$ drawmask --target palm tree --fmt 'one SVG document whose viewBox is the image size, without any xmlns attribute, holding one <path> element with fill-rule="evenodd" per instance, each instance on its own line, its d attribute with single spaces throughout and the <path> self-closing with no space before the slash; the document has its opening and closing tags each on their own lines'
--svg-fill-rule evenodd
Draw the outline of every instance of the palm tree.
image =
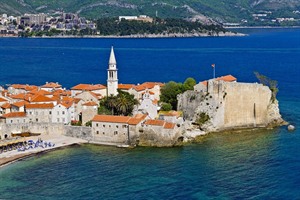
<svg viewBox="0 0 300 200">
<path fill-rule="evenodd" d="M 116 107 L 116 103 L 117 99 L 116 96 L 110 95 L 112 96 L 107 97 L 106 101 L 106 105 L 108 109 L 112 109 L 111 110 L 112 115 L 114 115 L 114 111 Z"/>
</svg>

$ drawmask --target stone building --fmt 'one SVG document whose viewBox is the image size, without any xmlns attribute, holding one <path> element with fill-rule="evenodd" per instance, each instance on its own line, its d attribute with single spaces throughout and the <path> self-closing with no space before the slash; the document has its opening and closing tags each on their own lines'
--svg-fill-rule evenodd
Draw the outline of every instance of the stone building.
<svg viewBox="0 0 300 200">
<path fill-rule="evenodd" d="M 124 116 L 102 115 L 96 115 L 92 120 L 92 128 L 93 140 L 96 142 L 108 143 L 112 143 L 117 144 L 115 143 L 124 144 L 129 144 L 131 140 L 132 140 L 137 137 L 138 133 L 138 128 L 141 124 L 147 117 L 147 115 L 135 115 L 134 117 Z"/>
<path fill-rule="evenodd" d="M 206 89 L 198 91 L 197 87 L 194 91 L 187 91 L 183 94 L 179 95 L 178 100 L 178 109 L 183 111 L 183 117 L 188 120 L 195 121 L 201 117 L 201 112 L 210 117 L 209 118 L 208 122 L 203 125 L 203 129 L 210 131 L 215 131 L 227 129 L 240 128 L 265 127 L 272 123 L 279 124 L 283 121 L 279 112 L 277 101 L 272 102 L 271 98 L 272 92 L 268 87 L 261 84 L 251 83 L 226 82 L 222 80 L 216 80 L 212 79 L 212 80 L 207 81 Z"/>
<path fill-rule="evenodd" d="M 26 112 L 29 119 L 29 122 L 42 123 L 47 123 L 52 122 L 52 109 L 54 108 L 54 104 L 52 103 L 46 103 L 44 104 L 27 104 L 25 107 Z"/>
</svg>

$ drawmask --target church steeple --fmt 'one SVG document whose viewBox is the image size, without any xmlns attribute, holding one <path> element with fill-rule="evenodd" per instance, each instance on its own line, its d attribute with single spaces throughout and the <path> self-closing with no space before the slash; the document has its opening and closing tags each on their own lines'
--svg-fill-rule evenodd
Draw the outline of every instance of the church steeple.
<svg viewBox="0 0 300 200">
<path fill-rule="evenodd" d="M 115 65 L 116 68 L 116 61 L 113 47 L 112 45 L 111 49 L 109 61 L 109 65 Z"/>
<path fill-rule="evenodd" d="M 113 95 L 115 95 L 114 96 L 118 94 L 117 90 L 118 88 L 118 80 L 117 73 L 116 60 L 113 47 L 111 47 L 111 49 L 109 61 L 108 71 L 107 88 L 107 92 L 108 96 Z"/>
</svg>

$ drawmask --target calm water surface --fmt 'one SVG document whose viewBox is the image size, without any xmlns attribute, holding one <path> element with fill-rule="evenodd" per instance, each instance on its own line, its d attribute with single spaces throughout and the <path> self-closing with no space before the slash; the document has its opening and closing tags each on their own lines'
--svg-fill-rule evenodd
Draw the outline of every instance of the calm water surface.
<svg viewBox="0 0 300 200">
<path fill-rule="evenodd" d="M 68 88 L 80 83 L 106 83 L 106 71 L 110 46 L 114 44 L 119 71 L 119 81 L 123 83 L 140 83 L 146 81 L 159 81 L 166 82 L 170 80 L 183 81 L 188 77 L 194 77 L 198 82 L 212 77 L 211 63 L 216 63 L 216 75 L 233 74 L 240 81 L 256 81 L 252 71 L 257 71 L 279 81 L 279 94 L 280 106 L 283 117 L 299 128 L 292 133 L 287 132 L 285 126 L 274 130 L 243 131 L 238 133 L 212 134 L 205 136 L 201 142 L 177 148 L 144 148 L 126 149 L 89 145 L 55 151 L 18 162 L 0 169 L 0 199 L 300 199 L 300 130 L 300 105 L 299 101 L 300 71 L 300 29 L 278 29 L 251 32 L 249 37 L 203 38 L 133 39 L 0 39 L 0 84 L 16 83 L 43 84 L 47 81 L 57 81 Z"/>
</svg>

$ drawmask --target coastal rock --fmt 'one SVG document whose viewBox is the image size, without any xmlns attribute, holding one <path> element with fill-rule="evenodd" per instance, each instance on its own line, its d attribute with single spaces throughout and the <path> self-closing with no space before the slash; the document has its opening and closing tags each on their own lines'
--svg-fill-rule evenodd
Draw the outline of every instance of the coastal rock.
<svg viewBox="0 0 300 200">
<path fill-rule="evenodd" d="M 291 125 L 287 125 L 289 126 L 287 127 L 288 131 L 294 131 L 295 130 L 295 126 Z"/>
</svg>

